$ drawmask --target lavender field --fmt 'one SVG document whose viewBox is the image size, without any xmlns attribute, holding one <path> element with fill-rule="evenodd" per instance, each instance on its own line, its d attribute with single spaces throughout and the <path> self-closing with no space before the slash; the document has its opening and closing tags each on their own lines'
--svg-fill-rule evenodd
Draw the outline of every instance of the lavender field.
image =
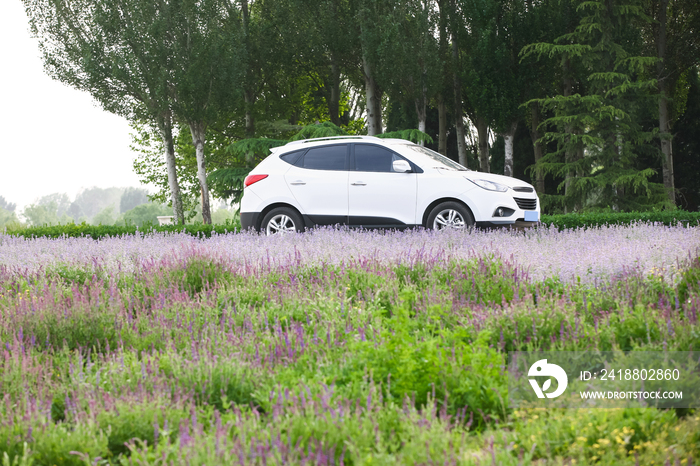
<svg viewBox="0 0 700 466">
<path fill-rule="evenodd" d="M 520 232 L 375 232 L 326 229 L 274 238 L 244 233 L 200 239 L 183 234 L 152 234 L 105 239 L 27 239 L 0 235 L 0 458 L 1 466 L 91 464 L 257 464 L 464 464 L 469 465 L 650 464 L 691 465 L 700 462 L 700 413 L 686 410 L 630 409 L 514 409 L 508 402 L 508 384 L 502 369 L 508 350 L 697 350 L 700 346 L 700 229 L 639 224 L 632 226 L 563 231 L 543 228 Z"/>
</svg>

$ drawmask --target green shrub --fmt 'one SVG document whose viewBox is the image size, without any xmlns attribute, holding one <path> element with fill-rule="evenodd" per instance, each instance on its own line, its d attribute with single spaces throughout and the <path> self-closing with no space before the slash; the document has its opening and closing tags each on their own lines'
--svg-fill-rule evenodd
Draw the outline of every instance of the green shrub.
<svg viewBox="0 0 700 466">
<path fill-rule="evenodd" d="M 603 212 L 577 213 L 553 215 L 542 215 L 541 220 L 545 226 L 554 226 L 560 230 L 565 229 L 584 228 L 608 225 L 629 225 L 638 222 L 642 222 L 661 223 L 668 226 L 680 223 L 692 226 L 697 226 L 700 221 L 700 212 L 688 212 L 680 210 L 667 210 L 665 211 L 639 212 Z"/>
<path fill-rule="evenodd" d="M 132 225 L 123 226 L 115 225 L 89 225 L 85 223 L 77 224 L 72 223 L 64 225 L 46 226 L 25 228 L 20 230 L 8 231 L 8 234 L 29 238 L 40 237 L 54 238 L 69 237 L 90 237 L 97 240 L 102 238 L 158 232 L 172 233 L 183 232 L 194 236 L 209 237 L 213 234 L 226 234 L 240 230 L 240 222 L 230 221 L 222 225 L 166 225 L 162 226 L 146 225 L 142 228 Z"/>
<path fill-rule="evenodd" d="M 685 302 L 689 297 L 691 293 L 696 293 L 700 292 L 700 257 L 693 260 L 689 268 L 683 272 L 681 280 L 678 285 L 678 297 L 681 302 Z"/>
<path fill-rule="evenodd" d="M 64 225 L 42 226 L 23 228 L 8 228 L 7 234 L 29 238 L 36 237 L 47 237 L 51 238 L 88 236 L 94 239 L 98 239 L 110 236 L 133 235 L 138 233 L 157 232 L 182 232 L 195 236 L 209 237 L 213 234 L 223 234 L 241 231 L 240 216 L 235 216 L 231 219 L 226 219 L 225 224 L 207 225 L 198 224 L 190 225 L 178 225 L 160 226 L 144 222 L 139 228 L 135 225 L 102 225 L 96 226 L 83 223 L 79 224 L 69 223 Z M 553 226 L 559 229 L 587 228 L 608 225 L 628 225 L 638 222 L 657 222 L 666 225 L 675 225 L 679 223 L 696 226 L 700 223 L 700 212 L 689 212 L 678 210 L 671 211 L 647 212 L 623 212 L 576 213 L 557 215 L 542 215 L 541 220 L 543 226 Z"/>
</svg>

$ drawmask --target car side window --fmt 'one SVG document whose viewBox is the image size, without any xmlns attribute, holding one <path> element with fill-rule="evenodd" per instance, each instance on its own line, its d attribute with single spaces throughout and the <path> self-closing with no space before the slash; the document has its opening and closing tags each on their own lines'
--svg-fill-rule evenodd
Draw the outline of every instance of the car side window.
<svg viewBox="0 0 700 466">
<path fill-rule="evenodd" d="M 391 151 L 379 146 L 363 144 L 356 144 L 354 147 L 355 170 L 366 172 L 393 172 L 392 165 L 393 161 L 398 160 L 405 160 Z"/>
<path fill-rule="evenodd" d="M 337 145 L 327 146 L 309 149 L 300 161 L 296 165 L 306 169 L 323 170 L 333 170 L 337 171 L 346 169 L 347 145 Z"/>
</svg>

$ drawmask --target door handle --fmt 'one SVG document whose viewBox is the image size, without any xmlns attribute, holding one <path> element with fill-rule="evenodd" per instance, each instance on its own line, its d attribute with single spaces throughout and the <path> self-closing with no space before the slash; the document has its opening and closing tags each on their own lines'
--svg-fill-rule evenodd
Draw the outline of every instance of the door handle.
<svg viewBox="0 0 700 466">
<path fill-rule="evenodd" d="M 353 186 L 366 186 L 366 183 L 365 183 L 361 181 L 358 181 L 351 184 Z"/>
<path fill-rule="evenodd" d="M 305 185 L 306 183 L 301 180 L 296 180 L 298 181 L 290 182 L 291 185 Z"/>
</svg>

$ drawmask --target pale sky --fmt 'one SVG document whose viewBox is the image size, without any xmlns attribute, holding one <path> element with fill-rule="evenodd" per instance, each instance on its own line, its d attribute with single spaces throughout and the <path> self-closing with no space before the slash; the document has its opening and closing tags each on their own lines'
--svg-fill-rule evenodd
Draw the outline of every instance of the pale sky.
<svg viewBox="0 0 700 466">
<path fill-rule="evenodd" d="M 57 192 L 66 193 L 73 199 L 81 189 L 93 186 L 102 187 L 149 187 L 140 185 L 132 166 L 135 155 L 129 148 L 131 142 L 130 129 L 126 120 L 102 110 L 87 93 L 80 92 L 50 78 L 45 74 L 36 40 L 30 37 L 26 15 L 21 0 L 0 0 L 0 88 L 2 92 L 0 119 L 3 149 L 0 156 L 0 194 L 8 201 L 18 204 L 17 212 L 41 196 Z"/>
</svg>

